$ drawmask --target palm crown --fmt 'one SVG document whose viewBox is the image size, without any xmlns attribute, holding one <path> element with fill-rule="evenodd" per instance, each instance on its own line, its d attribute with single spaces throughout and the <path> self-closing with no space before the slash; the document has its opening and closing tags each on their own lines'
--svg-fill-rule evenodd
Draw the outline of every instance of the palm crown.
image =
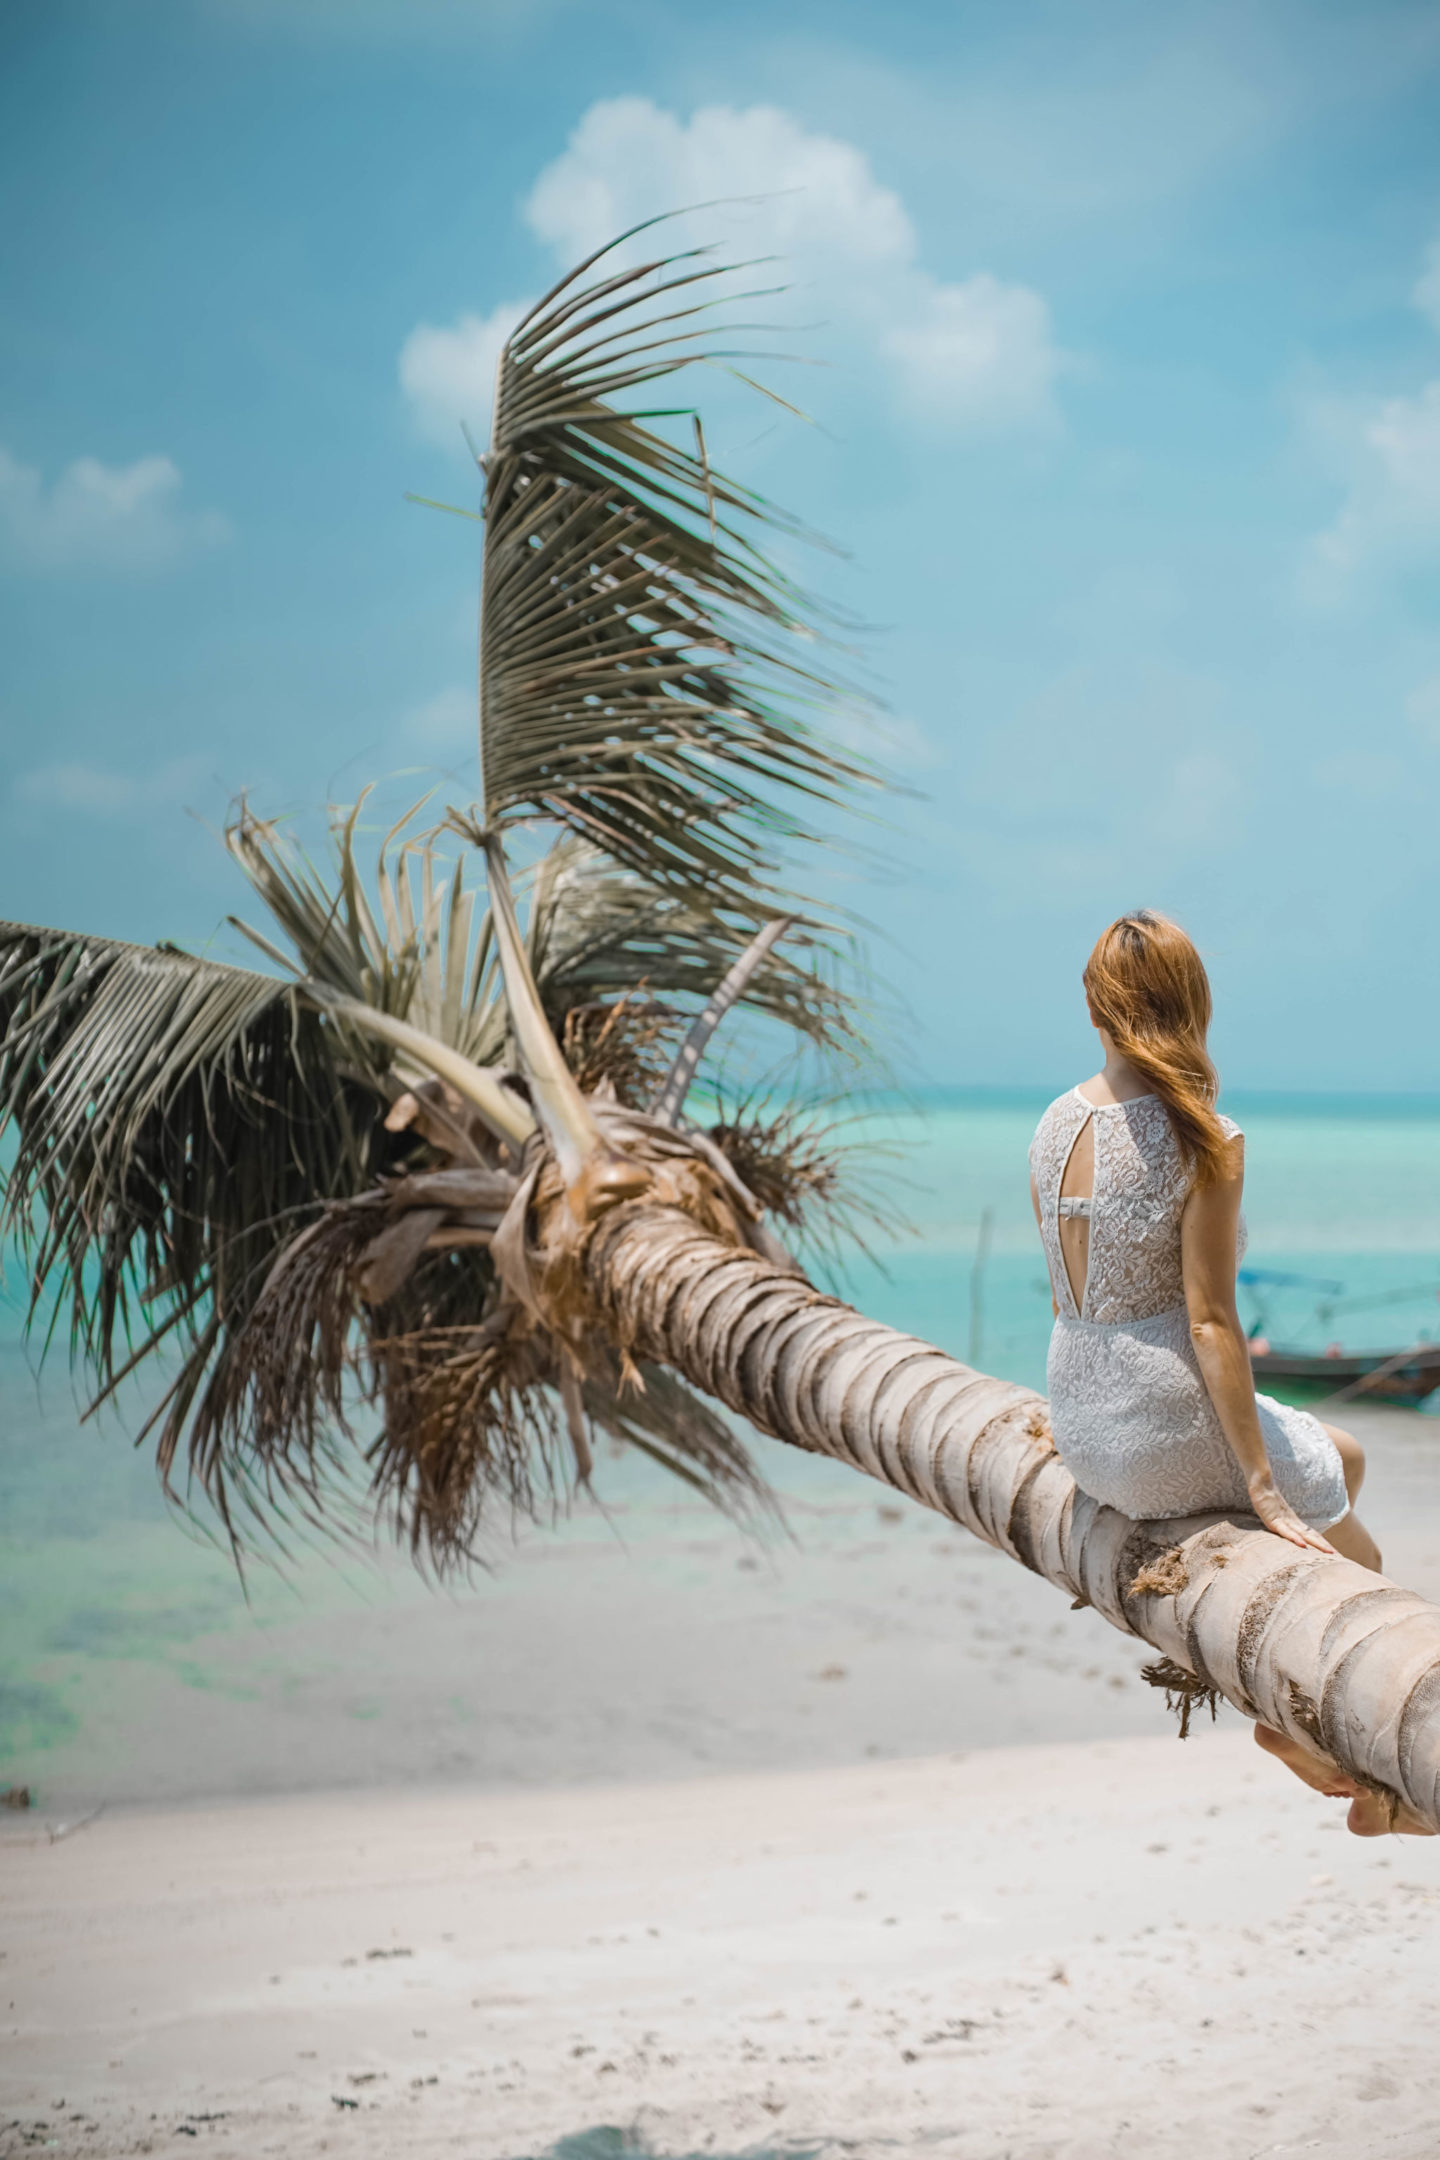
<svg viewBox="0 0 1440 2160">
<path fill-rule="evenodd" d="M 856 694 L 818 671 L 825 620 L 758 545 L 767 527 L 794 538 L 795 522 L 710 466 L 697 414 L 692 451 L 656 432 L 634 393 L 720 355 L 706 326 L 721 265 L 687 254 L 606 270 L 607 249 L 567 276 L 522 322 L 500 358 L 485 481 L 479 713 L 482 801 L 424 832 L 418 807 L 385 838 L 368 884 L 358 860 L 362 802 L 335 822 L 332 867 L 323 870 L 242 802 L 225 839 L 270 916 L 262 971 L 28 924 L 0 927 L 0 1119 L 13 1130 L 2 1223 L 27 1256 L 34 1322 L 68 1331 L 103 1400 L 139 1367 L 163 1374 L 146 1426 L 168 1484 L 182 1454 L 237 1539 L 297 1508 L 330 1525 L 355 1491 L 339 1474 L 358 1437 L 371 1471 L 366 1503 L 438 1560 L 471 1552 L 490 1495 L 524 1506 L 589 1472 L 593 1425 L 644 1449 L 719 1501 L 744 1505 L 763 1489 L 734 1431 L 679 1380 L 573 1328 L 527 1266 L 527 1212 L 548 1175 L 578 1220 L 648 1192 L 723 1210 L 741 1240 L 783 1259 L 769 1216 L 797 1228 L 839 1199 L 833 1162 L 791 1119 L 748 1112 L 703 1133 L 682 1124 L 688 1086 L 720 1017 L 738 1000 L 827 1051 L 860 1050 L 859 1007 L 834 979 L 838 936 L 779 885 L 778 851 L 810 834 L 806 806 L 840 801 L 873 775 L 817 731 L 816 716 Z M 539 821 L 560 835 L 520 885 L 523 930 L 503 847 L 508 831 Z"/>
</svg>

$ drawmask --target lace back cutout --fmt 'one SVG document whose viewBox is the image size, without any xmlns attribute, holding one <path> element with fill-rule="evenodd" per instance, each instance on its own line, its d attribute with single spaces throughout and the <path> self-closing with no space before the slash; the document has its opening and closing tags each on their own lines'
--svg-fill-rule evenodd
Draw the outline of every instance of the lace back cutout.
<svg viewBox="0 0 1440 2160">
<path fill-rule="evenodd" d="M 1031 1152 L 1043 1241 L 1057 1308 L 1062 1317 L 1109 1326 L 1126 1324 L 1180 1308 L 1184 1302 L 1180 1225 L 1192 1181 L 1161 1100 L 1152 1095 L 1096 1106 L 1074 1088 L 1050 1106 L 1037 1129 Z M 1241 1129 L 1222 1116 L 1222 1127 L 1233 1138 Z"/>
<path fill-rule="evenodd" d="M 1091 1219 L 1095 1179 L 1095 1142 L 1096 1121 L 1092 1112 L 1078 1127 L 1066 1156 L 1060 1180 L 1057 1210 L 1058 1243 L 1076 1314 L 1083 1313 L 1088 1282 L 1091 1244 Z"/>
</svg>

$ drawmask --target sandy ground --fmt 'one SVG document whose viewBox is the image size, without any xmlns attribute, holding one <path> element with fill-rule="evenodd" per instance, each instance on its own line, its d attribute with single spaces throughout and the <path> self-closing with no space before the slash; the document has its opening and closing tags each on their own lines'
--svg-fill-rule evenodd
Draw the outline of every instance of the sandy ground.
<svg viewBox="0 0 1440 2160">
<path fill-rule="evenodd" d="M 65 1840 L 8 1844 L 5 1937 L 10 2062 L 0 2150 L 90 2154 L 441 2155 L 500 2160 L 539 2155 L 922 2152 L 971 2160 L 1325 2154 L 1430 2160 L 1440 2147 L 1440 1866 L 1431 1845 L 1355 1842 L 1228 1732 L 1196 1740 L 1103 1742 L 836 1770 L 542 1793 L 347 1794 L 106 1816 Z"/>
<path fill-rule="evenodd" d="M 321 2154 L 509 2160 L 911 2153 L 980 2160 L 1301 2154 L 1428 2160 L 1440 2155 L 1440 1841 L 1351 1841 L 1338 1814 L 1257 1757 L 1239 1720 L 1178 1746 L 1157 1697 L 1135 1678 L 1143 1650 L 962 1534 L 847 1473 L 802 1462 L 791 1498 L 798 1545 L 759 1555 L 693 1512 L 645 1497 L 556 1541 L 529 1540 L 494 1580 L 445 1600 L 408 1585 L 370 1603 L 319 1602 L 191 1639 L 183 1667 L 112 1644 L 90 1658 L 86 1714 L 62 1747 L 36 1757 L 38 1808 L 0 1821 L 0 2152 Z M 1396 1576 L 1440 1595 L 1440 1423 L 1370 1411 L 1359 1416 L 1375 1465 L 1367 1510 Z M 84 1596 L 114 1612 L 95 1541 Z"/>
</svg>

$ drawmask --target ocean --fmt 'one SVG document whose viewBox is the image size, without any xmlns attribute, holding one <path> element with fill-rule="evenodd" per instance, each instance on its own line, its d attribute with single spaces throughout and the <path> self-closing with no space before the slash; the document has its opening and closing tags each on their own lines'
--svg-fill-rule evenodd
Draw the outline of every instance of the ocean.
<svg viewBox="0 0 1440 2160">
<path fill-rule="evenodd" d="M 1440 1097 L 1233 1096 L 1224 1105 L 1246 1133 L 1246 1273 L 1300 1277 L 1291 1284 L 1241 1284 L 1241 1319 L 1277 1344 L 1308 1350 L 1394 1348 L 1440 1336 Z M 934 1089 L 905 1109 L 880 1104 L 852 1128 L 855 1142 L 894 1152 L 894 1190 L 915 1232 L 872 1261 L 852 1257 L 840 1272 L 836 1287 L 860 1308 L 989 1370 L 1043 1390 L 1051 1315 L 1050 1292 L 1029 1199 L 1027 1148 L 1050 1093 Z M 988 1252 L 981 1252 L 981 1230 L 989 1215 Z"/>
<path fill-rule="evenodd" d="M 0 1325 L 0 1777 L 64 1795 L 237 1789 L 235 1777 L 264 1785 L 299 1783 L 442 1772 L 450 1760 L 447 1718 L 483 1715 L 483 1668 L 450 1674 L 432 1589 L 403 1556 L 295 1548 L 280 1566 L 255 1566 L 243 1586 L 212 1526 L 168 1511 L 147 1458 L 129 1445 L 140 1398 L 87 1425 L 62 1350 L 38 1378 L 21 1335 L 13 1276 Z M 1246 1291 L 1246 1312 L 1277 1343 L 1386 1349 L 1440 1332 L 1440 1099 L 1263 1097 L 1226 1103 L 1247 1130 L 1249 1267 L 1298 1280 Z M 868 1313 L 1007 1377 L 1042 1388 L 1051 1304 L 1028 1195 L 1026 1148 L 1047 1094 L 938 1090 L 913 1102 L 867 1102 L 847 1129 L 912 1232 L 840 1265 L 832 1285 Z M 694 1567 L 750 1568 L 745 1541 L 642 1459 L 604 1457 L 598 1473 L 599 1505 L 518 1536 L 474 1586 L 444 1595 L 479 1602 L 477 1625 L 545 1624 L 546 1600 L 576 1599 L 598 1553 L 622 1555 L 636 1585 L 694 1578 Z M 763 1466 L 791 1507 L 791 1535 L 802 1548 L 813 1532 L 860 1559 L 876 1535 L 876 1491 L 844 1468 L 761 1442 Z M 423 1685 L 401 1635 L 427 1628 Z M 800 1596 L 795 1571 L 774 1577 L 774 1597 Z"/>
</svg>

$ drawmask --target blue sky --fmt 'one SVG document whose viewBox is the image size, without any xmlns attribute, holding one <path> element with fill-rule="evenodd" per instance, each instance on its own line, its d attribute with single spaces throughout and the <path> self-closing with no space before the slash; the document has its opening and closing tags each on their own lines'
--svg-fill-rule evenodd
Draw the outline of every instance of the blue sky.
<svg viewBox="0 0 1440 2160">
<path fill-rule="evenodd" d="M 302 820 L 376 776 L 392 801 L 437 772 L 452 799 L 471 786 L 476 550 L 471 528 L 406 504 L 405 490 L 473 500 L 457 418 L 484 427 L 486 362 L 512 311 L 609 224 L 718 194 L 765 197 L 710 227 L 722 245 L 786 257 L 794 344 L 827 364 L 802 376 L 810 430 L 716 394 L 714 453 L 850 547 L 830 589 L 877 627 L 868 652 L 892 711 L 884 749 L 920 797 L 894 806 L 880 873 L 825 865 L 826 886 L 877 924 L 876 958 L 917 1016 L 891 1047 L 914 1078 L 1063 1085 L 1089 1065 L 1076 978 L 1095 931 L 1124 906 L 1161 905 L 1187 922 L 1210 959 L 1221 1010 L 1215 1046 L 1235 1086 L 1440 1089 L 1440 5 L 875 5 L 571 5 L 568 0 L 13 0 L 0 19 L 0 759 L 0 913 L 200 944 L 244 897 L 212 833 L 234 791 Z"/>
</svg>

